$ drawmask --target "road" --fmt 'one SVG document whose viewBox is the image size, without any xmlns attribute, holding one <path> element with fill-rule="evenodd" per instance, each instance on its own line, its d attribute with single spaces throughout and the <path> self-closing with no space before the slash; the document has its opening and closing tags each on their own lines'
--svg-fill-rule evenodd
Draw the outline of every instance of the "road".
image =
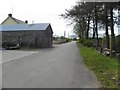
<svg viewBox="0 0 120 90">
<path fill-rule="evenodd" d="M 4 62 L 2 65 L 2 87 L 5 88 L 97 88 L 99 87 L 99 83 L 96 78 L 93 72 L 90 71 L 86 68 L 82 59 L 80 56 L 80 53 L 78 48 L 75 42 L 65 44 L 57 45 L 53 48 L 45 49 L 40 49 L 35 53 L 28 54 L 17 58 L 12 58 L 15 60 L 8 60 L 8 62 Z M 4 53 L 3 56 L 5 57 Z"/>
</svg>

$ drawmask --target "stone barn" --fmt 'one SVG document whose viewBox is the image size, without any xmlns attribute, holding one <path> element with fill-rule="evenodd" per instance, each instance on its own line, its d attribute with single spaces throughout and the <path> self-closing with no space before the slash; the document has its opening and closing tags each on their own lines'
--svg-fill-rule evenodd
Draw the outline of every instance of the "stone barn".
<svg viewBox="0 0 120 90">
<path fill-rule="evenodd" d="M 37 47 L 45 48 L 47 47 L 51 47 L 52 45 L 52 37 L 53 33 L 51 25 L 48 23 L 40 23 L 36 24 L 24 24 L 8 25 L 0 25 L 0 34 L 2 31 L 2 45 L 8 45 L 6 46 L 13 45 L 18 45 L 18 44 L 22 46 Z"/>
</svg>

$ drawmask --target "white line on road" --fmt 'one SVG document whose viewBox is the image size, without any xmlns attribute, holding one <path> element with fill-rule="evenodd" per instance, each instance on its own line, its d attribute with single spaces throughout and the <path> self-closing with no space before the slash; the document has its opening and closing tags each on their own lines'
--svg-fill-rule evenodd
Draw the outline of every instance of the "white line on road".
<svg viewBox="0 0 120 90">
<path fill-rule="evenodd" d="M 4 53 L 4 56 L 1 52 L 0 57 L 0 64 L 11 61 L 16 60 L 16 59 L 21 58 L 25 56 L 32 55 L 30 54 L 38 53 L 38 51 L 31 51 L 33 52 L 26 51 L 28 52 L 23 51 L 21 52 L 26 52 L 21 54 L 21 56 L 18 52 L 16 56 L 15 54 L 17 53 L 9 53 L 13 55 L 8 55 L 10 54 L 6 55 Z"/>
</svg>

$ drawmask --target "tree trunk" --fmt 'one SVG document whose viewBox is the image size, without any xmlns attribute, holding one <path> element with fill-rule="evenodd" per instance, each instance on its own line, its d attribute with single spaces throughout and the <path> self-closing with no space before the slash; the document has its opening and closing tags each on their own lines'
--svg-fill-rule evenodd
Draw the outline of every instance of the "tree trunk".
<svg viewBox="0 0 120 90">
<path fill-rule="evenodd" d="M 95 21 L 93 17 L 93 34 L 92 39 L 95 39 Z"/>
<path fill-rule="evenodd" d="M 111 52 L 111 56 L 113 56 L 113 52 L 111 51 L 115 51 L 115 39 L 114 28 L 113 15 L 113 7 L 111 5 L 110 12 L 110 22 L 111 34 L 111 44 L 110 42 L 111 48 L 110 47 Z"/>
<path fill-rule="evenodd" d="M 95 5 L 95 29 L 97 42 L 96 49 L 98 49 L 99 44 L 98 31 L 98 22 L 97 18 L 98 20 L 97 15 L 97 11 L 96 2 Z"/>
<path fill-rule="evenodd" d="M 82 37 L 82 32 L 80 28 L 79 30 L 79 36 L 80 40 Z M 81 24 L 79 27 L 81 28 Z"/>
<path fill-rule="evenodd" d="M 110 48 L 109 45 L 109 38 L 108 25 L 108 18 L 107 11 L 108 11 L 106 7 L 105 9 L 105 15 L 106 15 L 105 19 L 105 23 L 106 33 L 105 31 L 106 37 L 106 47 L 109 48 Z"/>
<path fill-rule="evenodd" d="M 86 34 L 86 39 L 90 38 L 89 37 L 89 33 L 90 25 L 90 15 L 88 15 L 88 22 Z"/>
</svg>

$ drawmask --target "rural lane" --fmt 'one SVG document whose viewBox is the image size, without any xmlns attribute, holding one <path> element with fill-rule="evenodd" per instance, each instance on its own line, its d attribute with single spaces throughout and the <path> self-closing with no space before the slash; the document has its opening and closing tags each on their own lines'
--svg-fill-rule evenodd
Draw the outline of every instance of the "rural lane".
<svg viewBox="0 0 120 90">
<path fill-rule="evenodd" d="M 14 59 L 16 60 L 13 60 L 6 62 L 2 64 L 2 87 L 5 88 L 97 88 L 99 87 L 99 83 L 96 78 L 94 74 L 94 73 L 87 69 L 80 55 L 79 49 L 74 41 L 70 43 L 62 44 L 61 45 L 57 45 L 53 48 L 44 49 L 40 49 L 36 52 L 38 53 L 33 53 L 29 55 L 23 55 L 23 57 L 15 58 Z M 5 58 L 4 54 L 3 55 Z"/>
</svg>

